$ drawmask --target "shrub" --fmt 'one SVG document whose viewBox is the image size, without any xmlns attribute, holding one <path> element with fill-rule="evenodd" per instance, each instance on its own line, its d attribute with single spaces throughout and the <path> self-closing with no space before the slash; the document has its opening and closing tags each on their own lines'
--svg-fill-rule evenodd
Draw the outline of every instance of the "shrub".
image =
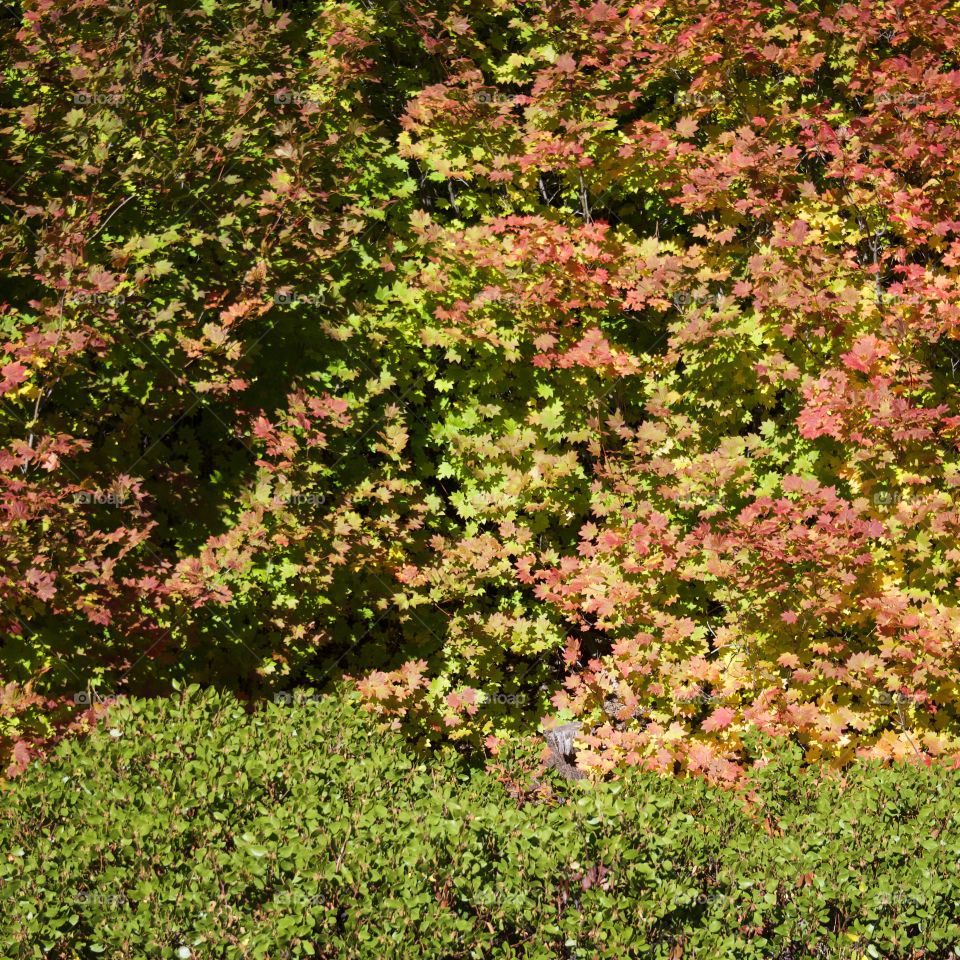
<svg viewBox="0 0 960 960">
<path fill-rule="evenodd" d="M 864 766 L 843 779 L 797 773 L 795 753 L 756 773 L 752 799 L 704 783 L 633 771 L 616 783 L 559 782 L 516 796 L 449 749 L 415 755 L 397 735 L 382 732 L 349 695 L 269 703 L 252 710 L 226 694 L 188 690 L 179 699 L 121 702 L 87 740 L 67 740 L 48 763 L 32 763 L 0 807 L 0 953 L 10 958 L 254 958 L 315 957 L 744 958 L 945 958 L 960 941 L 960 849 L 956 800 L 960 774 L 940 768 Z"/>
</svg>

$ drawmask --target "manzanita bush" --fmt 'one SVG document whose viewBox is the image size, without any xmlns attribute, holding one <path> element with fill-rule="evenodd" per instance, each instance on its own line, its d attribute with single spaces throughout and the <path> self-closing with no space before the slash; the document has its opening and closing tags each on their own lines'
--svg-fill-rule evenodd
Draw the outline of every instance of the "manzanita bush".
<svg viewBox="0 0 960 960">
<path fill-rule="evenodd" d="M 97 713 L 100 696 L 163 691 L 176 678 L 267 693 L 350 673 L 373 708 L 429 741 L 447 737 L 497 752 L 503 738 L 534 731 L 546 716 L 582 721 L 580 764 L 599 775 L 625 764 L 737 782 L 751 761 L 751 732 L 798 740 L 813 760 L 960 758 L 959 512 L 960 168 L 960 9 L 948 2 L 774 3 L 726 0 L 410 2 L 147 2 L 128 9 L 100 0 L 42 0 L 4 8 L 0 321 L 4 513 L 0 530 L 4 737 L 16 771 L 44 739 Z"/>
<path fill-rule="evenodd" d="M 9 795 L 0 794 L 0 942 L 15 960 L 74 960 L 78 958 L 258 960 L 311 957 L 332 960 L 480 957 L 488 960 L 956 960 L 960 953 L 960 835 L 956 828 L 960 770 L 861 763 L 841 775 L 801 763 L 799 747 L 777 748 L 771 764 L 750 774 L 750 788 L 742 792 L 625 768 L 615 783 L 570 783 L 547 774 L 534 790 L 528 777 L 537 753 L 518 743 L 501 753 L 497 779 L 444 747 L 420 756 L 358 708 L 356 694 L 309 694 L 250 713 L 228 692 L 188 688 L 179 696 L 123 700 L 87 739 L 63 742 L 44 763 L 32 763 Z"/>
</svg>

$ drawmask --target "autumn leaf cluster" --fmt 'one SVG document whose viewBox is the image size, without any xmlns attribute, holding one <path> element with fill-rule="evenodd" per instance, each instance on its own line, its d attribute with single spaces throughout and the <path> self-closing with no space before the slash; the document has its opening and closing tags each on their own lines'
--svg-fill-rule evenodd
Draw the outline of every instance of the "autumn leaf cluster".
<svg viewBox="0 0 960 960">
<path fill-rule="evenodd" d="M 104 0 L 33 0 L 3 22 L 0 342 L 0 609 L 3 736 L 16 770 L 46 740 L 98 713 L 97 700 L 122 692 L 155 693 L 182 679 L 266 695 L 349 674 L 374 710 L 428 743 L 448 738 L 490 751 L 548 721 L 580 720 L 579 763 L 599 776 L 627 764 L 739 781 L 756 732 L 801 743 L 809 760 L 894 759 L 928 762 L 960 756 L 960 637 L 957 372 L 960 367 L 959 12 L 951 3 L 677 2 L 217 2 L 113 7 Z"/>
</svg>

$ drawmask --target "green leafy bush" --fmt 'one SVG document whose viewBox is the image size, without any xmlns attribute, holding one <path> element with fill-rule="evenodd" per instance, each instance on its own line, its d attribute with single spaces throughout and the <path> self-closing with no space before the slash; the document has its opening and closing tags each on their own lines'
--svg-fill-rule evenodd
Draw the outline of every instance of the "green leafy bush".
<svg viewBox="0 0 960 960">
<path fill-rule="evenodd" d="M 253 709 L 222 693 L 190 691 L 179 699 L 121 702 L 88 739 L 63 742 L 49 763 L 30 765 L 0 809 L 0 953 L 4 958 L 573 957 L 742 958 L 948 958 L 960 939 L 960 837 L 957 832 L 958 773 L 942 768 L 862 766 L 841 781 L 798 772 L 798 753 L 756 771 L 752 796 L 632 770 L 618 783 L 557 782 L 550 790 L 511 792 L 488 773 L 468 767 L 450 748 L 419 756 L 357 708 L 356 697 L 296 699 Z M 521 774 L 516 758 L 503 760 L 513 779 Z"/>
</svg>

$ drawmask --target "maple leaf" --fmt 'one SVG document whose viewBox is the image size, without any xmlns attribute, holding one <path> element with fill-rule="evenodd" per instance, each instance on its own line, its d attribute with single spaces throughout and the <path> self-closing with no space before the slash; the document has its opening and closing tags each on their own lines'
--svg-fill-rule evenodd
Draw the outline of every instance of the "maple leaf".
<svg viewBox="0 0 960 960">
<path fill-rule="evenodd" d="M 33 586 L 36 596 L 45 601 L 52 600 L 57 592 L 54 585 L 55 579 L 55 574 L 35 568 L 29 568 L 26 574 L 26 582 Z"/>
<path fill-rule="evenodd" d="M 735 711 L 728 707 L 720 707 L 705 719 L 701 725 L 701 729 L 706 732 L 711 732 L 724 729 L 732 723 L 736 716 Z"/>
<path fill-rule="evenodd" d="M 6 364 L 0 369 L 0 394 L 6 394 L 26 380 L 29 375 L 29 369 L 17 360 Z"/>
<path fill-rule="evenodd" d="M 11 760 L 6 770 L 6 777 L 14 778 L 22 774 L 29 764 L 31 756 L 30 746 L 25 740 L 17 740 L 13 745 L 11 752 Z"/>
<path fill-rule="evenodd" d="M 867 373 L 878 359 L 891 353 L 889 345 L 872 334 L 867 334 L 857 339 L 849 352 L 842 354 L 841 359 L 847 368 Z"/>
</svg>

